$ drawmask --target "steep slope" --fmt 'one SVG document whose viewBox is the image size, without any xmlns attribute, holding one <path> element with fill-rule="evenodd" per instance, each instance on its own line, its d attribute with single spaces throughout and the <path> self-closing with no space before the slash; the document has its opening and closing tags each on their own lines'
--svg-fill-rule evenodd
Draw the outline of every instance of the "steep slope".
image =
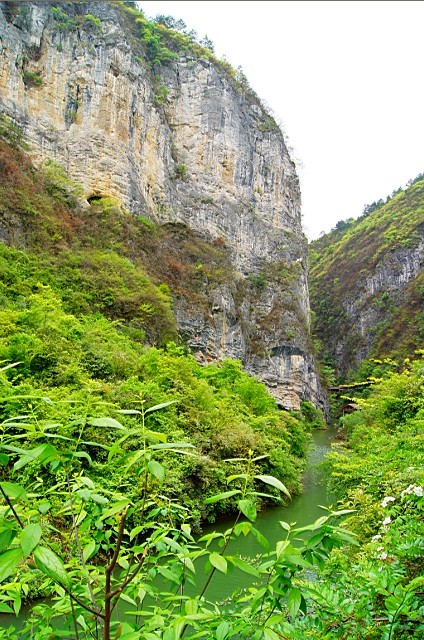
<svg viewBox="0 0 424 640">
<path fill-rule="evenodd" d="M 332 232 L 311 244 L 311 269 L 310 273 L 311 305 L 316 315 L 314 329 L 322 344 L 323 358 L 334 365 L 338 374 L 344 376 L 355 370 L 366 357 L 390 356 L 396 359 L 412 356 L 415 350 L 424 347 L 424 277 L 423 273 L 424 251 L 424 176 L 420 175 L 406 190 L 399 190 L 384 202 L 380 202 L 371 207 L 356 221 L 340 222 Z"/>
<path fill-rule="evenodd" d="M 11 243 L 0 242 L 0 419 L 2 423 L 13 415 L 23 415 L 38 408 L 41 423 L 76 426 L 74 411 L 84 406 L 95 413 L 106 411 L 124 420 L 121 409 L 131 410 L 142 405 L 154 406 L 172 402 L 165 413 L 155 412 L 148 420 L 162 441 L 188 442 L 197 449 L 191 456 L 175 456 L 166 486 L 174 497 L 181 496 L 194 522 L 222 514 L 222 506 L 204 506 L 205 491 L 226 491 L 227 458 L 243 458 L 252 449 L 261 457 L 260 470 L 277 476 L 293 492 L 299 492 L 307 439 L 304 421 L 312 423 L 318 412 L 305 402 L 303 415 L 281 411 L 262 383 L 247 375 L 238 362 L 226 359 L 217 364 L 200 365 L 184 346 L 177 345 L 178 336 L 169 287 L 162 281 L 171 263 L 185 273 L 181 282 L 169 278 L 175 295 L 188 296 L 198 310 L 207 303 L 208 279 L 217 282 L 229 268 L 223 248 L 210 245 L 184 226 L 158 225 L 124 211 L 108 200 L 95 201 L 82 210 L 75 197 L 76 187 L 52 164 L 44 171 L 35 169 L 26 155 L 0 140 L 0 206 L 1 232 Z M 101 465 L 100 482 L 120 486 L 123 466 L 106 463 L 103 450 L 93 450 L 90 437 L 84 445 L 92 461 Z M 110 432 L 101 430 L 91 434 L 108 447 Z M 134 495 L 140 495 L 137 472 L 129 485 Z M 138 438 L 123 445 L 127 453 L 140 446 Z M 203 254 L 204 273 L 199 274 L 197 256 Z M 44 437 L 43 428 L 29 440 L 40 442 Z M 9 129 L 9 136 L 18 143 L 18 132 Z M 8 134 L 0 120 L 0 137 Z M 13 477 L 12 464 L 5 473 Z M 59 443 L 68 442 L 68 434 Z M 46 408 L 53 413 L 46 418 Z"/>
<path fill-rule="evenodd" d="M 249 372 L 263 380 L 283 407 L 298 408 L 302 399 L 322 402 L 309 336 L 309 309 L 306 266 L 306 242 L 301 229 L 299 188 L 296 173 L 278 126 L 262 107 L 257 97 L 226 63 L 220 62 L 207 50 L 192 42 L 188 36 L 148 22 L 143 15 L 116 2 L 77 3 L 1 2 L 0 19 L 2 54 L 0 74 L 0 108 L 24 131 L 32 156 L 39 166 L 51 159 L 64 168 L 70 178 L 82 187 L 83 198 L 90 203 L 111 196 L 133 214 L 145 216 L 158 225 L 181 225 L 227 256 L 219 280 L 209 279 L 202 251 L 194 254 L 199 280 L 208 282 L 208 291 L 200 307 L 183 291 L 185 274 L 176 255 L 168 265 L 169 276 L 163 281 L 170 284 L 180 336 L 205 361 L 228 357 L 241 359 Z M 175 233 L 175 244 L 185 243 L 180 227 Z"/>
</svg>

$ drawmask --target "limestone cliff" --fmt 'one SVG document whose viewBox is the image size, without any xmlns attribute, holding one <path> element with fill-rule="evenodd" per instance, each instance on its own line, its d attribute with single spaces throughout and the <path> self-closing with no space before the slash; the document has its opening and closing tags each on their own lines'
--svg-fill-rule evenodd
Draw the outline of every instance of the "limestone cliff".
<svg viewBox="0 0 424 640">
<path fill-rule="evenodd" d="M 192 301 L 175 295 L 175 311 L 182 337 L 201 359 L 241 358 L 247 370 L 264 381 L 283 407 L 298 408 L 302 398 L 320 404 L 322 400 L 310 344 L 306 252 L 306 243 L 301 227 L 299 186 L 296 172 L 279 129 L 250 89 L 236 80 L 224 64 L 191 48 L 179 48 L 165 61 L 149 60 L 149 46 L 139 40 L 139 24 L 118 2 L 61 3 L 39 2 L 24 3 L 0 2 L 0 108 L 24 131 L 33 158 L 39 165 L 50 158 L 60 164 L 74 181 L 82 185 L 87 201 L 103 195 L 115 197 L 133 214 L 147 216 L 158 224 L 178 223 L 187 225 L 210 243 L 227 247 L 233 271 L 226 281 L 210 287 L 208 308 L 196 308 Z"/>
<path fill-rule="evenodd" d="M 414 356 L 414 351 L 424 346 L 424 225 L 423 221 L 424 181 L 422 174 L 404 190 L 400 189 L 384 202 L 376 203 L 357 220 L 341 223 L 329 234 L 312 243 L 311 292 L 311 303 L 316 314 L 315 329 L 323 345 L 323 357 L 335 366 L 336 372 L 344 378 L 355 371 L 365 358 L 389 356 L 397 360 Z"/>
</svg>

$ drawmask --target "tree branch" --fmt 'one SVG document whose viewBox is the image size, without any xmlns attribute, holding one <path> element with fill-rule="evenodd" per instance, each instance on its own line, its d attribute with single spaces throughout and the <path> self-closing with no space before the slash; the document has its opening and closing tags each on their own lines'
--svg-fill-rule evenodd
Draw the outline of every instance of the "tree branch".
<svg viewBox="0 0 424 640">
<path fill-rule="evenodd" d="M 8 505 L 12 511 L 15 518 L 22 529 L 24 528 L 24 526 L 20 518 L 15 510 L 13 505 L 6 493 L 4 491 L 0 483 L 0 490 Z"/>
</svg>

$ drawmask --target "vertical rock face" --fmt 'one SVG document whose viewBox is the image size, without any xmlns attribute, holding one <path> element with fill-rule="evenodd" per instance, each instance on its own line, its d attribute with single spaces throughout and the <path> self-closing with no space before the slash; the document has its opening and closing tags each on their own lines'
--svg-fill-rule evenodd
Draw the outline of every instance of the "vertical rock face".
<svg viewBox="0 0 424 640">
<path fill-rule="evenodd" d="M 18 8 L 4 2 L 0 4 L 0 107 L 23 129 L 33 157 L 40 165 L 49 158 L 59 163 L 83 187 L 87 198 L 106 195 L 114 197 L 135 214 L 148 216 L 157 223 L 182 223 L 201 233 L 206 240 L 227 247 L 233 268 L 229 281 L 211 290 L 209 309 L 198 310 L 189 300 L 175 299 L 175 310 L 182 338 L 205 360 L 227 357 L 241 359 L 250 372 L 264 381 L 283 407 L 298 408 L 302 399 L 322 402 L 309 340 L 309 309 L 306 266 L 306 242 L 301 229 L 299 184 L 279 127 L 250 92 L 239 86 L 220 63 L 187 51 L 160 68 L 160 75 L 148 67 L 135 49 L 125 12 L 110 2 L 61 4 L 65 18 L 47 2 L 19 3 Z"/>
<path fill-rule="evenodd" d="M 371 209 L 356 220 L 352 220 L 312 243 L 310 280 L 311 284 L 311 303 L 315 312 L 315 329 L 323 348 L 323 357 L 333 364 L 337 375 L 345 378 L 355 373 L 365 359 L 390 357 L 399 361 L 407 357 L 414 357 L 414 352 L 421 347 L 424 334 L 424 287 L 424 225 L 423 220 L 424 192 L 424 176 L 420 175 L 409 183 L 407 189 L 399 189 L 386 199 L 374 204 Z"/>
<path fill-rule="evenodd" d="M 416 282 L 423 271 L 424 261 L 424 227 L 422 226 L 416 247 L 400 248 L 387 254 L 372 274 L 359 283 L 354 294 L 347 295 L 341 304 L 349 320 L 350 330 L 355 339 L 356 349 L 347 348 L 341 339 L 334 341 L 340 369 L 344 375 L 356 367 L 374 351 L 376 355 L 392 355 L 396 350 L 397 344 L 402 342 L 399 336 L 395 339 L 395 324 L 398 320 L 395 312 L 408 302 L 408 288 Z M 420 340 L 417 334 L 414 346 L 420 348 Z M 412 323 L 414 319 L 410 311 L 406 320 Z M 404 335 L 408 328 L 404 325 L 400 330 Z M 413 356 L 412 352 L 403 354 Z"/>
</svg>

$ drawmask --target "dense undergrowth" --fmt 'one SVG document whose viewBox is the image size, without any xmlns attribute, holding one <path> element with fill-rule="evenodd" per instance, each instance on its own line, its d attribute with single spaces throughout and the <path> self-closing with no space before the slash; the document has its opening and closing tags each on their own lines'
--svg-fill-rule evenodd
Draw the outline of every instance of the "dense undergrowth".
<svg viewBox="0 0 424 640">
<path fill-rule="evenodd" d="M 281 522 L 281 539 L 273 549 L 254 525 L 262 503 L 275 503 L 298 491 L 310 427 L 323 425 L 321 415 L 307 402 L 298 414 L 280 411 L 262 384 L 245 374 L 240 363 L 229 360 L 201 367 L 180 341 L 172 308 L 178 295 L 202 309 L 211 285 L 231 280 L 232 273 L 223 243 L 209 244 L 183 225 L 155 225 L 149 219 L 135 218 L 108 198 L 98 198 L 81 208 L 81 192 L 54 162 L 37 171 L 22 152 L 20 135 L 7 120 L 0 119 L 0 169 L 0 270 L 0 415 L 2 429 L 0 443 L 0 612 L 15 616 L 25 601 L 43 594 L 51 599 L 36 603 L 24 630 L 15 631 L 13 622 L 0 629 L 0 638 L 42 640 L 60 638 L 142 640 L 178 640 L 185 638 L 268 640 L 317 638 L 323 640 L 403 640 L 423 637 L 423 437 L 424 415 L 423 362 L 419 357 L 374 383 L 364 398 L 350 398 L 361 409 L 342 419 L 346 443 L 336 446 L 326 462 L 331 488 L 340 500 L 339 508 L 299 531 L 293 523 Z M 388 203 L 387 225 L 374 230 L 371 214 L 359 223 L 358 255 L 347 254 L 372 268 L 361 249 L 372 249 L 373 262 L 384 254 L 381 236 L 393 248 L 414 237 L 418 221 L 403 208 L 420 197 L 421 180 Z M 152 69 L 182 53 L 196 53 L 196 45 L 127 7 L 126 11 Z M 216 572 L 244 571 L 251 585 L 220 605 L 208 601 L 208 586 Z M 250 535 L 263 547 L 262 555 L 248 559 L 230 553 L 229 540 Z M 332 271 L 342 256 L 329 250 L 321 275 L 336 292 L 350 286 L 351 272 L 347 269 L 341 285 Z M 215 520 L 225 513 L 235 517 L 227 532 L 195 540 L 201 522 Z M 69 15 L 55 12 L 60 29 L 69 29 Z M 101 30 L 102 24 L 84 13 L 80 16 L 91 28 Z M 410 299 L 416 318 L 422 317 L 416 291 Z M 396 212 L 399 234 L 391 235 L 388 221 Z M 415 330 L 393 329 L 413 342 Z M 402 328 L 409 312 L 397 310 Z M 381 348 L 391 349 L 389 334 Z"/>
<path fill-rule="evenodd" d="M 0 156 L 2 225 L 7 241 L 1 245 L 0 360 L 13 365 L 1 372 L 2 474 L 3 507 L 1 511 L 0 544 L 1 610 L 18 612 L 24 599 L 50 593 L 55 599 L 36 606 L 28 632 L 4 629 L 3 638 L 49 638 L 69 618 L 59 637 L 121 637 L 125 639 L 176 640 L 182 637 L 279 639 L 296 638 L 386 639 L 419 637 L 422 632 L 422 454 L 423 410 L 422 361 L 417 359 L 402 372 L 387 373 L 388 365 L 379 366 L 386 379 L 371 386 L 366 399 L 352 399 L 364 408 L 344 419 L 347 446 L 334 452 L 327 461 L 332 487 L 348 510 L 356 510 L 349 522 L 357 543 L 331 513 L 310 526 L 308 539 L 300 545 L 290 523 L 282 523 L 282 538 L 273 551 L 254 525 L 257 507 L 297 491 L 307 443 L 305 424 L 319 425 L 319 415 L 306 402 L 302 415 L 279 411 L 263 385 L 246 375 L 237 361 L 201 366 L 177 340 L 172 304 L 173 296 L 207 295 L 208 278 L 228 277 L 223 247 L 208 244 L 180 225 L 158 228 L 147 220 L 135 219 L 110 200 L 94 200 L 85 210 L 78 206 L 78 190 L 54 164 L 36 171 L 21 152 L 4 145 Z M 244 571 L 253 585 L 219 609 L 208 601 L 198 562 L 203 562 L 212 580 L 214 572 Z M 196 545 L 191 535 L 201 521 L 213 519 L 234 512 L 235 526 L 220 538 L 222 547 Z M 264 557 L 249 560 L 226 553 L 227 540 L 239 535 L 251 535 L 264 546 Z M 111 614 L 112 635 L 105 635 L 103 606 L 118 602 L 138 611 L 135 621 L 118 624 Z M 181 268 L 157 266 L 149 274 L 149 258 L 160 253 L 165 263 Z M 204 248 L 202 259 L 207 268 L 199 280 L 198 258 Z M 307 582 L 307 568 L 318 572 L 318 582 Z M 67 595 L 71 587 L 76 601 Z"/>
<path fill-rule="evenodd" d="M 424 630 L 423 573 L 423 432 L 424 420 L 423 359 L 418 359 L 374 385 L 367 400 L 356 399 L 362 409 L 342 420 L 347 442 L 336 447 L 326 462 L 332 488 L 338 495 L 344 509 L 329 512 L 309 526 L 297 530 L 293 523 L 281 522 L 281 538 L 272 549 L 265 536 L 255 528 L 257 500 L 265 489 L 287 494 L 280 481 L 257 467 L 261 460 L 250 448 L 245 456 L 227 460 L 226 490 L 202 500 L 206 506 L 236 501 L 235 523 L 224 533 L 210 533 L 196 543 L 192 535 L 189 503 L 171 498 L 175 467 L 195 451 L 187 441 L 171 442 L 165 436 L 179 437 L 174 427 L 176 403 L 168 401 L 152 407 L 141 400 L 125 411 L 90 396 L 68 401 L 52 396 L 21 398 L 2 372 L 3 390 L 11 394 L 2 400 L 11 418 L 3 421 L 0 462 L 9 479 L 0 483 L 4 504 L 1 512 L 0 545 L 1 611 L 19 612 L 23 597 L 43 591 L 52 595 L 49 601 L 37 603 L 24 627 L 16 633 L 12 623 L 0 633 L 0 637 L 38 640 L 58 637 L 139 640 L 172 640 L 202 638 L 258 640 L 303 639 L 386 640 L 421 638 Z M 208 600 L 208 586 L 216 572 L 243 571 L 249 585 L 218 606 Z M 239 536 L 252 536 L 264 549 L 256 558 L 242 558 L 232 553 L 227 543 Z M 224 369 L 204 367 L 205 374 L 224 386 L 230 375 L 243 387 L 236 364 L 228 362 Z M 161 360 L 158 377 L 176 380 L 175 369 L 170 371 Z M 23 400 L 29 402 L 26 415 L 15 415 Z M 157 351 L 149 354 L 149 367 L 159 364 Z M 349 516 L 344 528 L 338 522 L 341 516 Z"/>
<path fill-rule="evenodd" d="M 193 523 L 216 517 L 221 507 L 203 505 L 204 490 L 211 492 L 223 487 L 223 458 L 245 456 L 250 448 L 267 456 L 261 464 L 262 469 L 279 477 L 294 492 L 298 491 L 307 438 L 303 416 L 281 412 L 263 386 L 243 372 L 240 363 L 227 361 L 218 365 L 200 366 L 183 346 L 177 346 L 178 336 L 172 307 L 175 296 L 182 296 L 202 309 L 210 285 L 232 274 L 224 246 L 207 243 L 183 225 L 154 225 L 150 220 L 134 217 L 108 198 L 97 198 L 82 208 L 78 186 L 70 182 L 61 168 L 50 161 L 39 171 L 19 149 L 10 147 L 11 124 L 3 118 L 4 137 L 9 136 L 8 143 L 0 142 L 0 216 L 7 242 L 0 245 L 0 360 L 6 363 L 20 362 L 17 367 L 8 370 L 2 395 L 48 395 L 55 399 L 93 403 L 101 400 L 119 408 L 131 408 L 133 402 L 161 403 L 172 399 L 175 403 L 165 417 L 152 418 L 154 425 L 170 439 L 189 439 L 196 447 L 197 455 L 176 463 L 167 480 L 171 494 L 189 505 Z M 23 399 L 12 408 L 18 414 L 27 412 L 29 401 Z M 60 415 L 46 417 L 47 405 L 42 412 L 46 420 L 61 421 Z M 3 418 L 11 408 L 3 404 Z M 105 475 L 100 461 L 99 476 Z M 131 491 L 138 491 L 135 480 Z"/>
</svg>

